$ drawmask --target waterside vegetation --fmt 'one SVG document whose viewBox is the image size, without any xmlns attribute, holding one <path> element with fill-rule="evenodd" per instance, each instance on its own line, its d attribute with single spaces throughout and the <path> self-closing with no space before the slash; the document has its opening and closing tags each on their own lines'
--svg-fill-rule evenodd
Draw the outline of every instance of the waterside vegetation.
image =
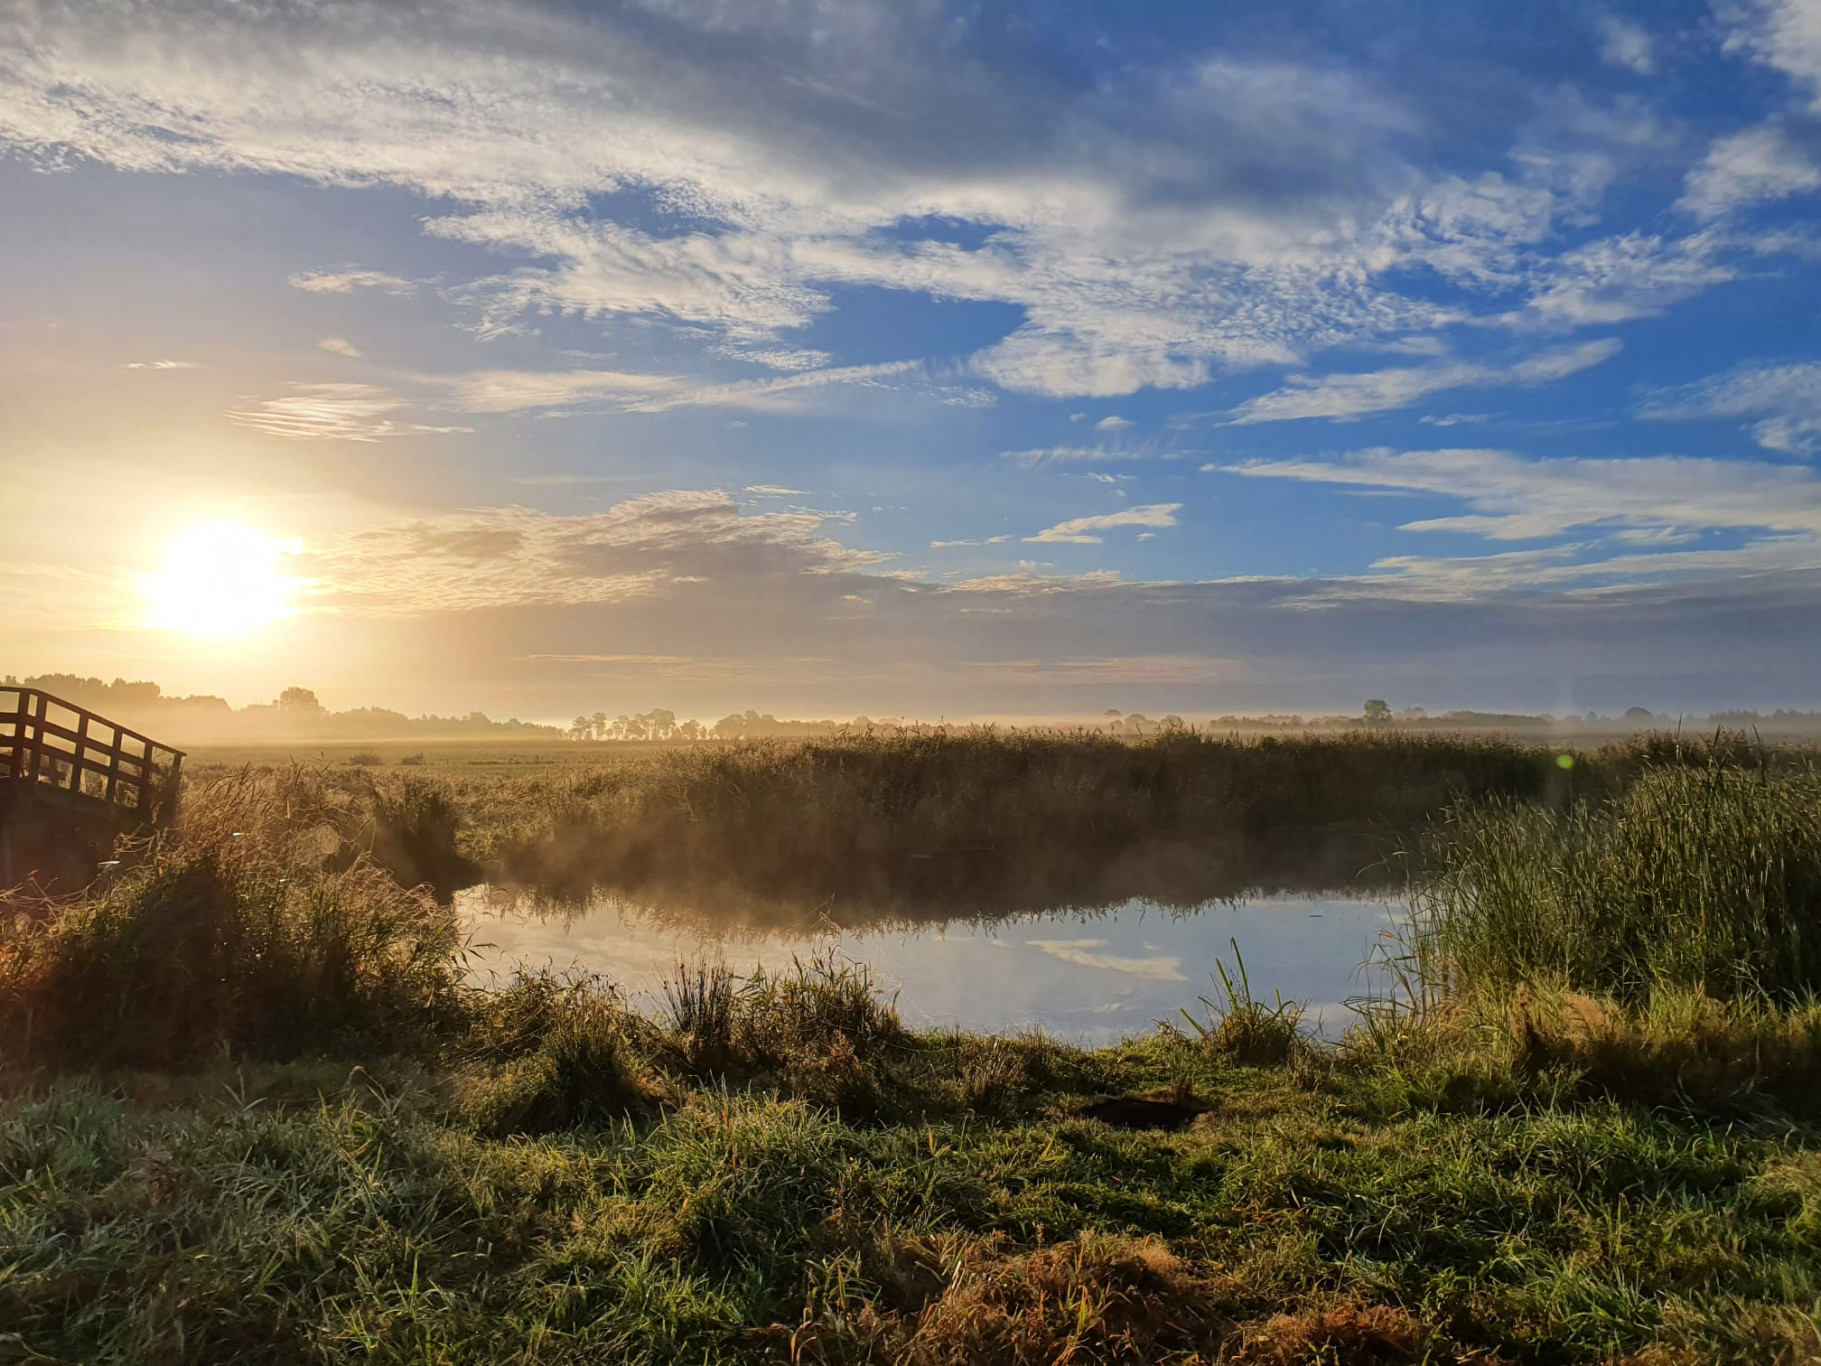
<svg viewBox="0 0 1821 1366">
<path fill-rule="evenodd" d="M 0 947 L 0 1361 L 1044 1362 L 1807 1361 L 1821 1349 L 1821 1007 L 1815 1001 L 1821 882 L 1813 873 L 1820 794 L 1807 754 L 1724 741 L 1577 756 L 1387 751 L 1408 765 L 1378 787 L 1437 815 L 1404 845 L 1420 891 L 1410 937 L 1390 952 L 1406 986 L 1332 1047 L 1298 1034 L 1294 1004 L 1264 998 L 1236 958 L 1186 1016 L 1115 1048 L 913 1031 L 860 969 L 833 957 L 747 980 L 712 962 L 678 965 L 661 1014 L 637 1013 L 603 981 L 531 975 L 485 990 L 467 981 L 455 909 L 389 871 L 410 858 L 496 860 L 485 808 L 430 774 L 369 788 L 323 772 L 237 773 L 193 795 L 181 827 L 131 855 L 113 883 L 65 900 L 12 899 Z M 667 797 L 730 793 L 699 808 L 714 838 L 808 801 L 801 851 L 840 837 L 816 812 L 895 791 L 918 840 L 942 839 L 1003 780 L 1073 839 L 1098 827 L 1062 818 L 1107 800 L 1106 826 L 1196 809 L 1155 772 L 1196 772 L 1158 741 L 1104 759 L 1117 779 L 1079 790 L 1087 761 L 985 738 L 972 749 L 874 747 L 839 755 L 751 751 L 730 768 L 661 768 L 599 789 L 600 810 L 654 819 Z M 1341 810 L 1362 779 L 1331 749 L 1285 757 L 1192 753 L 1231 811 Z M 758 844 L 693 845 L 725 860 Z M 964 786 L 967 759 L 1000 766 Z"/>
<path fill-rule="evenodd" d="M 246 769 L 293 788 L 314 784 L 313 809 L 333 809 L 337 830 L 409 883 L 428 882 L 442 894 L 478 879 L 561 902 L 609 891 L 686 905 L 734 903 L 789 916 L 792 907 L 814 906 L 816 915 L 938 917 L 1107 904 L 1137 896 L 1180 907 L 1263 888 L 1311 891 L 1350 886 L 1402 887 L 1410 872 L 1405 852 L 1452 806 L 1496 798 L 1552 811 L 1619 793 L 1646 769 L 1727 762 L 1773 772 L 1808 764 L 1811 751 L 1732 737 L 1647 737 L 1575 754 L 1505 739 L 1378 732 L 1246 739 L 1182 731 L 1135 742 L 1101 734 L 973 729 L 642 751 L 594 765 L 520 771 L 510 767 Z M 202 777 L 236 777 L 241 768 L 196 766 Z"/>
</svg>

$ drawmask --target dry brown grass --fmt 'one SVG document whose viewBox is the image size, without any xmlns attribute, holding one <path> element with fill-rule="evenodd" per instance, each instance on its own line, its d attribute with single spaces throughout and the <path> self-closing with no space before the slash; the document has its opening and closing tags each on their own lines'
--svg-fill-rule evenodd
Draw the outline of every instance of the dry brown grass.
<svg viewBox="0 0 1821 1366">
<path fill-rule="evenodd" d="M 1018 1250 L 1004 1236 L 878 1239 L 854 1270 L 874 1292 L 810 1305 L 803 1323 L 778 1339 L 792 1361 L 824 1363 L 874 1361 L 901 1366 L 1053 1366 L 1063 1363 L 1245 1363 L 1250 1366 L 1385 1366 L 1416 1361 L 1433 1338 L 1402 1308 L 1341 1299 L 1289 1313 L 1257 1315 L 1252 1291 L 1238 1280 L 1186 1262 L 1157 1237 L 1087 1232 L 1049 1246 Z"/>
<path fill-rule="evenodd" d="M 857 1303 L 823 1304 L 791 1336 L 792 1359 L 811 1362 L 888 1361 L 897 1366 L 961 1366 L 988 1362 L 1016 1366 L 1052 1366 L 1060 1362 L 1151 1362 L 1209 1360 L 1231 1330 L 1218 1283 L 1198 1279 L 1159 1239 L 1087 1234 L 1035 1250 L 1016 1251 L 1001 1234 L 981 1238 L 888 1242 L 875 1248 L 863 1269 L 881 1292 Z"/>
</svg>

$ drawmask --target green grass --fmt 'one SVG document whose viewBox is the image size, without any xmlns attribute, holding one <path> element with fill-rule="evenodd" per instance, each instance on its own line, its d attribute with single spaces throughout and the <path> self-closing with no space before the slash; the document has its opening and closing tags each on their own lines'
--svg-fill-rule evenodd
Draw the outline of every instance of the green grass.
<svg viewBox="0 0 1821 1366">
<path fill-rule="evenodd" d="M 902 1124 L 857 1124 L 834 1110 L 760 1090 L 688 1085 L 646 1116 L 576 1114 L 562 1131 L 539 1136 L 477 1121 L 436 1077 L 289 1068 L 196 1078 L 181 1092 L 126 1078 L 44 1082 L 0 1107 L 0 1360 L 25 1361 L 1097 1361 L 1387 1361 L 1806 1360 L 1821 1347 L 1812 1315 L 1821 1299 L 1821 1157 L 1808 1130 L 1777 1124 L 1704 1126 L 1612 1102 L 1530 1096 L 1499 1107 L 1416 1104 L 1363 1064 L 1310 1076 L 1235 1067 L 1186 1042 L 1157 1039 L 1093 1055 L 1026 1045 L 1050 1079 L 996 1118 L 948 1108 Z M 1071 1115 L 1080 1095 L 1139 1090 L 1166 1078 L 1192 1093 L 1207 1114 L 1182 1133 L 1125 1132 Z M 900 1065 L 936 1075 L 990 1044 L 927 1036 L 909 1042 Z"/>
<path fill-rule="evenodd" d="M 339 857 L 340 844 L 317 840 L 328 826 L 313 784 L 241 778 L 191 796 L 181 829 L 159 835 L 113 885 L 64 902 L 0 902 L 0 1060 L 55 1065 L 170 1067 L 235 1056 L 284 1057 L 358 1046 L 396 1053 L 433 1041 L 460 1012 L 454 974 L 461 933 L 452 911 L 405 887 L 366 856 Z"/>
<path fill-rule="evenodd" d="M 1401 1002 L 1381 1005 L 1340 1048 L 1298 1040 L 1293 1003 L 1266 1001 L 1236 961 L 1181 1026 L 1090 1053 L 1041 1038 L 911 1032 L 864 974 L 829 959 L 746 980 L 710 963 L 678 966 L 663 1018 L 637 1014 L 603 981 L 531 975 L 489 991 L 465 985 L 455 920 L 430 885 L 406 889 L 414 860 L 488 857 L 473 839 L 491 801 L 538 810 L 522 790 L 477 797 L 422 773 L 251 772 L 212 789 L 114 885 L 70 902 L 17 904 L 0 929 L 0 1363 L 97 1362 L 1335 1362 L 1801 1362 L 1821 1358 L 1821 1025 L 1809 958 L 1813 789 L 1803 755 L 1732 746 L 1612 751 L 1565 769 L 1498 749 L 1472 770 L 1457 750 L 1201 751 L 1029 747 L 986 736 L 982 749 L 757 748 L 669 765 L 574 798 L 643 825 L 662 795 L 700 797 L 701 840 L 737 829 L 740 790 L 756 830 L 772 831 L 791 790 L 807 804 L 798 852 L 834 836 L 821 802 L 891 800 L 918 838 L 959 838 L 964 811 L 1009 842 L 1020 828 L 982 777 L 950 791 L 950 766 L 972 753 L 1016 794 L 1053 791 L 1059 839 L 1084 838 L 1081 813 L 1104 799 L 1107 830 L 1143 811 L 1186 813 L 1219 770 L 1250 775 L 1226 812 L 1343 811 L 1348 793 L 1406 791 L 1411 813 L 1453 791 L 1481 797 L 1455 808 Z M 1136 1100 L 1190 1123 L 1130 1130 L 1090 1117 L 1140 1114 Z M 858 841 L 883 818 L 860 808 Z"/>
<path fill-rule="evenodd" d="M 1505 991 L 1522 983 L 1556 985 L 1640 1001 L 1662 987 L 1698 990 L 1717 999 L 1801 1000 L 1821 990 L 1821 774 L 1803 766 L 1774 771 L 1714 760 L 1695 765 L 1654 765 L 1614 798 L 1556 810 L 1503 798 L 1471 803 L 1456 810 L 1432 841 L 1434 871 L 1419 893 L 1418 908 L 1432 935 L 1432 950 L 1457 987 Z"/>
</svg>

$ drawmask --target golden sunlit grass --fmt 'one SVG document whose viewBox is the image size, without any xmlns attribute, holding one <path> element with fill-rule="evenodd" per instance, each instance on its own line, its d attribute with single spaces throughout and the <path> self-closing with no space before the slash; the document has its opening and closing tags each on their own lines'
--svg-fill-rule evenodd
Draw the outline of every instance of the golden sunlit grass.
<svg viewBox="0 0 1821 1366">
<path fill-rule="evenodd" d="M 285 541 L 244 523 L 216 520 L 195 523 L 178 532 L 166 547 L 160 568 L 141 578 L 140 589 L 146 603 L 143 624 L 152 629 L 171 630 L 202 639 L 221 640 L 243 639 L 294 613 L 293 598 L 302 584 L 284 572 L 283 563 L 290 549 Z"/>
</svg>

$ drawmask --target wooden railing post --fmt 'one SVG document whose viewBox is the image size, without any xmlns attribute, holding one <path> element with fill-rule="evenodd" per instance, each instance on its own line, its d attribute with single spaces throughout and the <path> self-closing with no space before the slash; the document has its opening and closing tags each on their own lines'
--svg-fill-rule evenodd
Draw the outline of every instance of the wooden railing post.
<svg viewBox="0 0 1821 1366">
<path fill-rule="evenodd" d="M 15 781 L 23 781 L 25 748 L 24 732 L 28 701 L 27 693 L 19 689 L 15 694 L 14 708 L 12 721 L 11 754 L 9 761 L 9 777 Z"/>
<path fill-rule="evenodd" d="M 111 807 L 115 802 L 123 751 L 123 735 L 118 726 L 113 726 L 104 799 Z"/>
<path fill-rule="evenodd" d="M 78 716 L 70 782 L 70 790 L 77 795 L 83 795 L 83 776 L 90 720 L 90 714 L 84 710 Z"/>
<path fill-rule="evenodd" d="M 44 693 L 37 693 L 36 698 L 35 714 L 31 738 L 31 755 L 30 780 L 34 783 L 41 781 L 43 759 L 44 739 L 43 731 L 48 709 L 48 698 Z"/>
</svg>

